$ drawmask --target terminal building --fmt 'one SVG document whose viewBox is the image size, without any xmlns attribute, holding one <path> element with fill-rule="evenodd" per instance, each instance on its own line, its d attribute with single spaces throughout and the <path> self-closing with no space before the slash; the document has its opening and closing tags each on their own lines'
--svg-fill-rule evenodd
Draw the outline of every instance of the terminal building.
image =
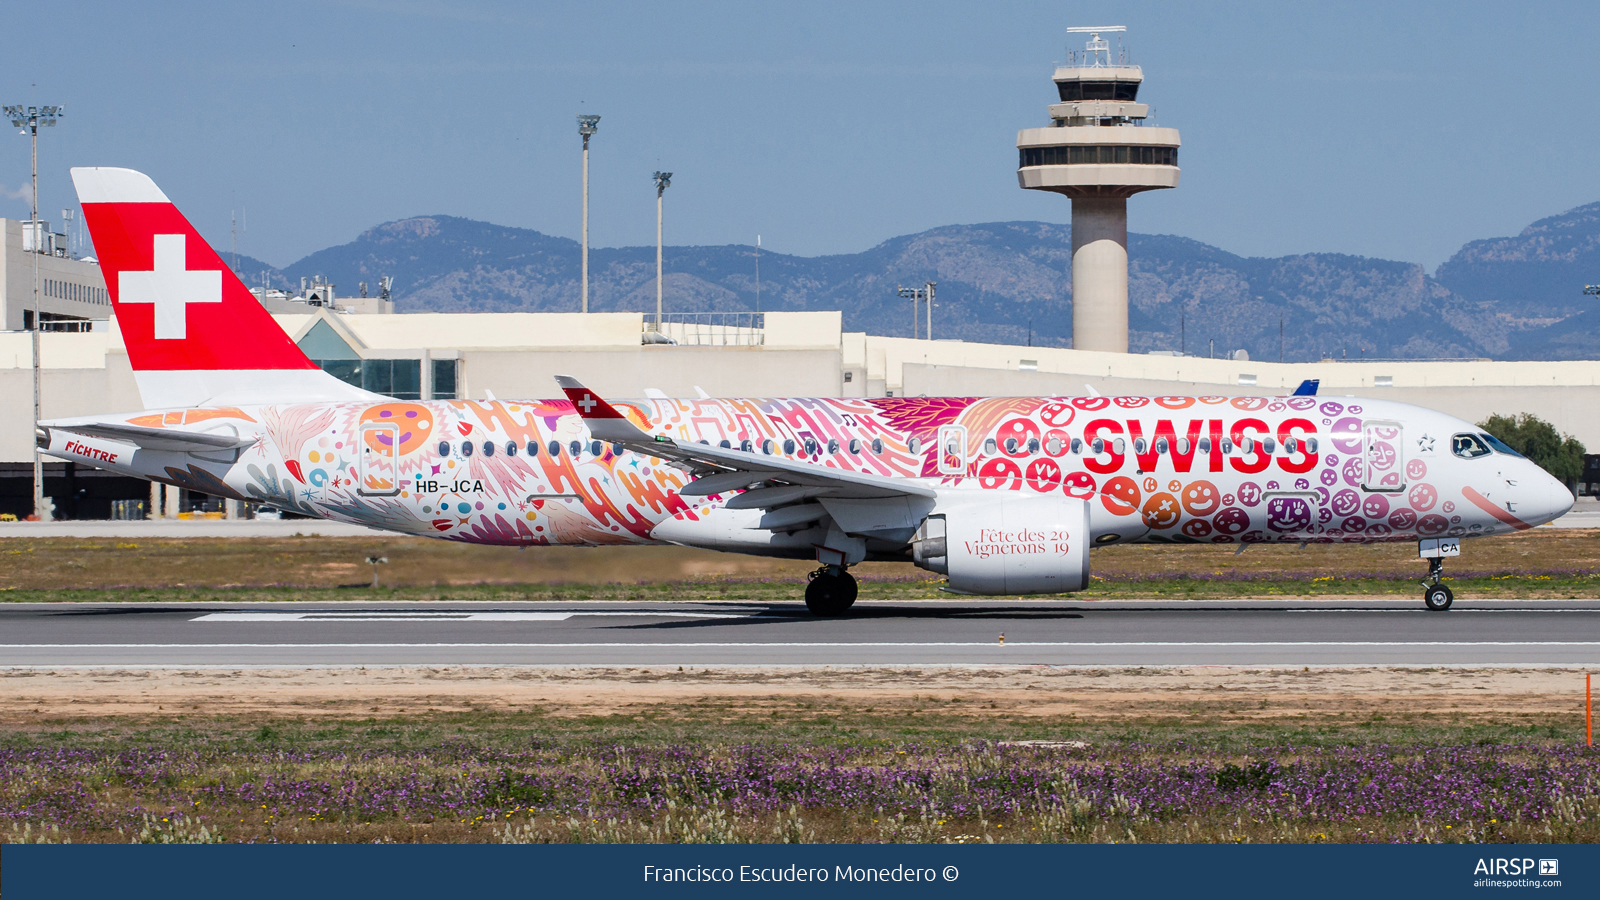
<svg viewBox="0 0 1600 900">
<path fill-rule="evenodd" d="M 1411 402 L 1476 422 L 1493 413 L 1538 415 L 1592 447 L 1600 447 L 1600 361 L 1393 361 L 1281 363 L 896 338 L 843 331 L 839 312 L 775 312 L 749 316 L 730 326 L 720 316 L 688 317 L 661 326 L 675 344 L 657 341 L 654 316 L 640 313 L 360 314 L 310 306 L 274 318 L 323 369 L 370 390 L 402 398 L 471 400 L 559 397 L 553 377 L 568 373 L 613 398 L 656 396 L 969 396 L 1148 395 L 1269 395 L 1290 393 L 1304 378 L 1321 379 L 1321 394 L 1373 396 Z M 48 418 L 143 409 L 114 317 L 94 331 L 42 333 L 43 415 Z M 0 473 L 0 511 L 22 518 L 31 513 L 31 348 L 27 331 L 0 332 Z M 141 516 L 149 507 L 149 484 L 66 463 L 46 461 L 45 491 L 60 518 L 109 518 L 114 509 Z M 167 509 L 221 511 L 220 501 L 186 493 Z"/>
</svg>

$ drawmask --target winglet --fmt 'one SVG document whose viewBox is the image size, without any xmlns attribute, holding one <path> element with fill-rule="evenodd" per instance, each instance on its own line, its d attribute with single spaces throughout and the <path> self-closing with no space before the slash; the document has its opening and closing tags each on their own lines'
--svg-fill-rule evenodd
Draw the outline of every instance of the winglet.
<svg viewBox="0 0 1600 900">
<path fill-rule="evenodd" d="M 1292 396 L 1316 396 L 1321 379 L 1305 379 L 1294 392 Z"/>
<path fill-rule="evenodd" d="M 620 443 L 640 445 L 652 443 L 652 438 L 633 424 L 618 410 L 597 394 L 570 376 L 556 376 L 557 382 L 582 419 L 592 435 L 598 439 Z"/>
<path fill-rule="evenodd" d="M 557 375 L 556 380 L 569 400 L 585 420 L 598 419 L 621 419 L 625 417 L 607 402 L 572 377 Z"/>
</svg>

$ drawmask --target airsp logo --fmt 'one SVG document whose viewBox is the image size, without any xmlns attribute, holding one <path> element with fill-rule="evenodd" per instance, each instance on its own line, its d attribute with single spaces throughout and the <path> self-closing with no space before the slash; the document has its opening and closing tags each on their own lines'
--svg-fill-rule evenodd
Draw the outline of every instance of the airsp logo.
<svg viewBox="0 0 1600 900">
<path fill-rule="evenodd" d="M 1528 874 L 1534 870 L 1535 860 L 1530 858 L 1479 858 L 1474 871 L 1474 875 L 1507 875 L 1518 876 Z M 1559 874 L 1558 859 L 1539 859 L 1537 863 L 1539 876 L 1554 876 Z"/>
</svg>

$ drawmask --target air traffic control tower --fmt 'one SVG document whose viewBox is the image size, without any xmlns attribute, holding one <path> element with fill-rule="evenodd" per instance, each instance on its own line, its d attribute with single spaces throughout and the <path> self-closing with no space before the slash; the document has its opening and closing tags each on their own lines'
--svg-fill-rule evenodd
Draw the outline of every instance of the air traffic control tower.
<svg viewBox="0 0 1600 900">
<path fill-rule="evenodd" d="M 1127 64 L 1120 50 L 1116 59 L 1102 34 L 1125 31 L 1123 26 L 1068 28 L 1069 32 L 1090 34 L 1084 52 L 1069 51 L 1067 64 L 1056 69 L 1053 78 L 1061 101 L 1049 106 L 1051 126 L 1018 131 L 1020 187 L 1063 194 L 1072 200 L 1072 231 L 1073 348 L 1126 353 L 1128 349 L 1127 197 L 1142 191 L 1178 186 L 1177 154 L 1180 141 L 1177 129 L 1144 126 L 1150 107 L 1137 101 L 1142 79 L 1141 67 Z"/>
</svg>

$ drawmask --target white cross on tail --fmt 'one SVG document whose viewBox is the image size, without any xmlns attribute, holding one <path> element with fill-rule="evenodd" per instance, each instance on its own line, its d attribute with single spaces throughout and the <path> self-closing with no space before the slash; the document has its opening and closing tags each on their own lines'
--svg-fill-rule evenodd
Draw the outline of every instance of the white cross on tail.
<svg viewBox="0 0 1600 900">
<path fill-rule="evenodd" d="M 186 311 L 189 303 L 219 303 L 222 299 L 222 273 L 217 270 L 188 271 L 186 267 L 186 236 L 181 234 L 158 234 L 153 236 L 153 271 L 122 271 L 119 276 L 120 303 L 151 303 L 154 308 L 154 338 L 160 340 L 187 338 Z"/>
<path fill-rule="evenodd" d="M 585 414 L 590 413 L 598 403 L 594 400 L 590 394 L 585 394 L 583 400 L 578 404 L 583 410 Z"/>
</svg>

